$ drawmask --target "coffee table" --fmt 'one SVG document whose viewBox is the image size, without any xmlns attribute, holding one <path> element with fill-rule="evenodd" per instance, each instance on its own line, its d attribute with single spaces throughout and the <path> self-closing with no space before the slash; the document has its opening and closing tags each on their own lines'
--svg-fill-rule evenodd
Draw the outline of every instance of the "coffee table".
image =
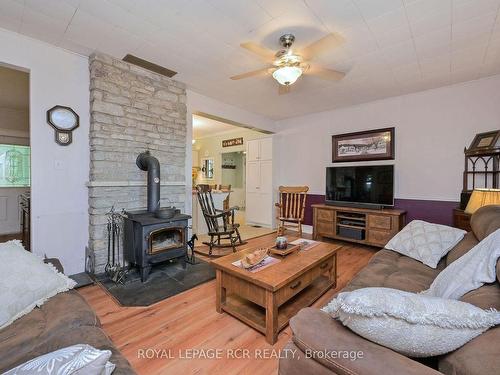
<svg viewBox="0 0 500 375">
<path fill-rule="evenodd" d="M 272 345 L 276 342 L 279 331 L 287 326 L 289 321 L 300 309 L 309 306 L 328 290 L 336 284 L 337 267 L 336 253 L 342 246 L 321 242 L 308 250 L 296 252 L 285 257 L 272 255 L 281 261 L 257 272 L 251 272 L 231 264 L 247 254 L 255 250 L 255 246 L 211 261 L 216 271 L 216 309 L 220 314 L 224 311 L 242 321 L 266 336 L 266 341 Z M 270 238 L 269 243 L 261 243 L 259 247 L 269 247 L 274 244 Z M 289 241 L 296 239 L 290 236 Z"/>
</svg>

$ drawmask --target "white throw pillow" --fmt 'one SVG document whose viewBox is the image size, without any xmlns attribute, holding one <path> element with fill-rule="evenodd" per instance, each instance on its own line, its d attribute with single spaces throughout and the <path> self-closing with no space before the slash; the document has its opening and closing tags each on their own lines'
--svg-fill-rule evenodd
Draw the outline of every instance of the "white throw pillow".
<svg viewBox="0 0 500 375">
<path fill-rule="evenodd" d="M 430 223 L 419 220 L 413 220 L 398 233 L 386 244 L 385 248 L 395 251 L 419 261 L 430 267 L 435 268 L 442 257 L 448 253 L 457 243 L 461 241 L 466 233 L 466 231 L 459 229 L 443 225 Z"/>
<path fill-rule="evenodd" d="M 46 300 L 55 295 L 73 288 L 77 283 L 55 269 L 52 265 L 44 263 L 42 259 L 29 252 L 24 249 L 19 241 L 15 240 L 0 244 L 0 329 L 4 328 L 20 317 L 28 313 L 37 306 L 41 306 Z"/>
<path fill-rule="evenodd" d="M 468 303 L 428 296 L 387 288 L 364 288 L 349 292 L 341 293 L 326 306 L 322 310 L 339 319 L 343 324 L 362 337 L 410 357 L 427 357 L 439 355 L 455 350 L 493 326 L 500 324 L 500 313 L 492 310 L 486 311 Z"/>
<path fill-rule="evenodd" d="M 53 352 L 32 359 L 6 372 L 2 375 L 30 375 L 34 374 L 47 375 L 109 375 L 115 370 L 115 365 L 108 361 L 112 353 L 110 350 L 99 350 L 89 345 L 83 344 L 79 344 L 57 350 Z"/>
<path fill-rule="evenodd" d="M 500 257 L 500 229 L 498 229 L 489 235 L 480 242 L 464 255 L 453 262 L 440 272 L 433 282 L 428 290 L 421 292 L 424 294 L 444 298 L 455 299 L 459 299 L 467 293 L 480 287 L 485 283 L 493 283 L 496 279 L 496 269 L 497 261 Z"/>
</svg>

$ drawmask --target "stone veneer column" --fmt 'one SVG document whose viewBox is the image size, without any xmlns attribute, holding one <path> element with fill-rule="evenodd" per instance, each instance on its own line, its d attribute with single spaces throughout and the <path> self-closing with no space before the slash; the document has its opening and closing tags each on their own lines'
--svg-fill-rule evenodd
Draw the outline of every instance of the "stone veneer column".
<svg viewBox="0 0 500 375">
<path fill-rule="evenodd" d="M 90 165 L 89 188 L 89 249 L 88 257 L 92 258 L 96 273 L 103 272 L 107 257 L 106 213 L 113 205 L 116 210 L 134 210 L 146 208 L 146 172 L 139 170 L 135 163 L 137 155 L 141 152 L 148 150 L 159 160 L 161 169 L 161 206 L 174 205 L 184 211 L 186 180 L 185 171 L 186 149 L 186 96 L 185 85 L 168 78 L 102 54 L 94 54 L 89 58 L 90 72 Z"/>
</svg>

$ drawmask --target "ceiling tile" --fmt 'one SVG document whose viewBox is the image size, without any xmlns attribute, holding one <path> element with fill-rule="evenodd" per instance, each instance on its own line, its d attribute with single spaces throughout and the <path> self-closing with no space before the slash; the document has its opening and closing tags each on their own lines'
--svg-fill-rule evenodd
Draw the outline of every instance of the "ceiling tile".
<svg viewBox="0 0 500 375">
<path fill-rule="evenodd" d="M 405 5 L 408 17 L 410 23 L 415 23 L 424 19 L 429 19 L 438 14 L 448 15 L 451 20 L 451 0 L 419 0 L 408 3 Z"/>
<path fill-rule="evenodd" d="M 38 12 L 51 18 L 65 23 L 69 23 L 75 12 L 77 7 L 72 5 L 67 2 L 59 0 L 24 0 L 25 5 L 34 12 Z"/>
<path fill-rule="evenodd" d="M 69 22 L 49 17 L 44 14 L 35 11 L 30 8 L 26 7 L 23 14 L 23 21 L 20 30 L 20 32 L 26 35 L 37 38 L 50 43 L 56 44 L 61 40 Z"/>
<path fill-rule="evenodd" d="M 490 13 L 485 15 L 477 17 L 472 18 L 462 22 L 457 22 L 453 24 L 452 33 L 452 39 L 460 39 L 468 37 L 474 37 L 486 33 L 490 33 L 493 29 L 496 17 L 496 13 Z"/>
<path fill-rule="evenodd" d="M 231 0 L 207 0 L 213 6 L 221 13 L 232 19 L 239 24 L 245 25 L 248 31 L 254 30 L 261 26 L 272 19 L 272 16 L 256 3 L 251 1 L 246 1 L 242 2 Z"/>
<path fill-rule="evenodd" d="M 418 19 L 410 21 L 410 25 L 412 33 L 415 37 L 439 30 L 447 27 L 451 27 L 451 15 L 449 11 L 447 12 L 437 12 L 429 15 L 423 18 Z"/>
<path fill-rule="evenodd" d="M 429 33 L 418 36 L 414 38 L 415 45 L 418 57 L 423 59 L 432 57 L 450 51 L 451 41 L 451 26 L 449 26 Z"/>
<path fill-rule="evenodd" d="M 500 22 L 494 0 L 455 0 L 452 7 L 452 0 L 243 0 L 239 1 L 219 0 L 49 0 L 43 2 L 35 0 L 0 0 L 0 27 L 24 33 L 85 55 L 97 49 L 121 59 L 125 53 L 131 53 L 179 72 L 176 78 L 193 90 L 230 104 L 274 118 L 282 118 L 320 111 L 440 86 L 453 82 L 500 73 Z M 228 76 L 264 67 L 266 63 L 240 47 L 241 42 L 254 41 L 274 50 L 279 48 L 278 37 L 285 32 L 293 32 L 297 37 L 295 46 L 297 50 L 331 32 L 338 33 L 345 41 L 340 47 L 325 51 L 313 61 L 319 65 L 348 72 L 341 82 L 329 82 L 307 74 L 298 81 L 290 95 L 277 96 L 277 83 L 269 76 L 237 81 L 230 80 Z M 24 28 L 20 28 L 25 8 L 29 10 L 26 14 Z M 456 20 L 452 26 L 452 13 Z M 72 12 L 80 6 L 73 17 Z"/>
<path fill-rule="evenodd" d="M 403 65 L 415 62 L 417 61 L 417 57 L 414 46 L 412 41 L 408 41 L 386 48 L 382 49 L 381 51 L 387 63 L 390 67 L 394 67 L 399 65 Z"/>
<path fill-rule="evenodd" d="M 494 12 L 497 12 L 500 5 L 500 0 L 455 0 L 453 3 L 453 22 L 460 22 L 472 18 Z"/>
<path fill-rule="evenodd" d="M 11 30 L 18 32 L 21 26 L 22 22 L 22 18 L 24 7 L 21 3 L 11 0 L 3 0 L 0 4 L 1 11 L 0 12 L 0 26 L 5 28 Z"/>
<path fill-rule="evenodd" d="M 358 9 L 351 0 L 337 0 L 333 1 L 327 0 L 305 0 L 308 5 L 314 12 L 326 25 L 330 31 L 343 31 L 357 27 L 362 24 L 364 26 L 364 20 Z"/>
<path fill-rule="evenodd" d="M 369 20 L 380 16 L 387 13 L 391 12 L 403 6 L 402 0 L 354 0 L 365 20 Z"/>
</svg>

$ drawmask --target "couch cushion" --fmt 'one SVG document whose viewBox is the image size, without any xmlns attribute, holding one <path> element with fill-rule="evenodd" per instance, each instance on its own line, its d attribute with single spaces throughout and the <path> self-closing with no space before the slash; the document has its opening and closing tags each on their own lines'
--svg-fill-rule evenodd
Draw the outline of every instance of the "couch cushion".
<svg viewBox="0 0 500 375">
<path fill-rule="evenodd" d="M 30 313 L 20 318 L 4 329 L 0 330 L 0 365 L 12 358 L 23 358 L 20 363 L 27 361 L 29 358 L 23 356 L 33 350 L 41 344 L 54 337 L 59 337 L 65 332 L 76 327 L 85 326 L 100 326 L 100 323 L 95 313 L 83 298 L 75 291 L 70 291 L 56 295 L 51 298 L 44 304 L 41 307 L 33 309 Z"/>
<path fill-rule="evenodd" d="M 319 353 L 315 360 L 332 371 L 336 374 L 361 374 L 365 375 L 378 374 L 438 374 L 436 371 L 389 349 L 364 339 L 352 332 L 338 321 L 333 319 L 327 314 L 314 308 L 304 308 L 290 321 L 290 326 L 293 332 L 293 343 L 304 353 L 315 351 Z M 337 353 L 345 351 L 358 353 L 356 357 L 346 358 L 341 355 L 336 358 L 325 358 L 322 353 Z"/>
<path fill-rule="evenodd" d="M 500 311 L 500 286 L 497 281 L 495 283 L 483 285 L 483 286 L 464 295 L 460 300 L 474 305 L 483 309 L 488 309 L 493 308 Z"/>
<path fill-rule="evenodd" d="M 465 236 L 446 256 L 446 265 L 450 264 L 459 258 L 464 255 L 476 245 L 479 243 L 479 242 L 473 232 L 468 232 Z"/>
<path fill-rule="evenodd" d="M 490 205 L 479 208 L 472 216 L 470 222 L 472 231 L 475 235 L 479 241 L 481 241 L 496 230 L 500 228 L 500 205 Z"/>
<path fill-rule="evenodd" d="M 89 326 L 71 327 L 66 330 L 60 330 L 58 335 L 50 336 L 45 337 L 45 340 L 38 340 L 36 344 L 28 348 L 23 346 L 17 348 L 17 351 L 13 351 L 9 357 L 0 359 L 0 373 L 26 362 L 28 360 L 61 348 L 77 344 L 87 344 L 101 350 L 110 350 L 112 354 L 109 361 L 117 366 L 112 375 L 127 374 L 135 374 L 129 363 L 115 347 L 101 328 Z"/>
<path fill-rule="evenodd" d="M 468 343 L 455 351 L 440 358 L 439 363 L 439 370 L 446 375 L 474 375 L 497 374 L 500 368 L 500 326 L 489 330 L 472 340 Z"/>
<path fill-rule="evenodd" d="M 373 256 L 367 266 L 360 271 L 342 291 L 343 292 L 366 287 L 384 287 L 397 289 L 412 292 L 419 292 L 428 288 L 434 279 L 444 267 L 445 263 L 443 259 L 438 265 L 438 269 L 434 269 L 425 265 L 418 261 L 390 250 L 383 249 Z"/>
</svg>

